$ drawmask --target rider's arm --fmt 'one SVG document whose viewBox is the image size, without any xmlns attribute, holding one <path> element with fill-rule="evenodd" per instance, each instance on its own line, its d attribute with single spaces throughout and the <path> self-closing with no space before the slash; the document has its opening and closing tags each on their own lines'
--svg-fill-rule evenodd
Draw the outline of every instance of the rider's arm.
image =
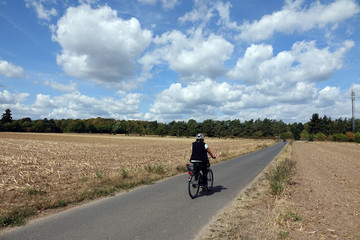
<svg viewBox="0 0 360 240">
<path fill-rule="evenodd" d="M 212 158 L 215 158 L 215 156 L 214 156 L 209 148 L 206 149 L 208 153 L 209 153 Z"/>
</svg>

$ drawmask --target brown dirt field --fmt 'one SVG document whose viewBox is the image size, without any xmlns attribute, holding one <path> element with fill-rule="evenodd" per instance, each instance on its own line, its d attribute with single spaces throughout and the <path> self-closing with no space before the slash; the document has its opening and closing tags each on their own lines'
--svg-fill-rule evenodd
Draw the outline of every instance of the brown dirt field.
<svg viewBox="0 0 360 240">
<path fill-rule="evenodd" d="M 104 196 L 103 192 L 114 186 L 119 186 L 115 189 L 123 189 L 121 184 L 127 184 L 131 187 L 140 184 L 144 184 L 179 173 L 186 170 L 185 166 L 191 154 L 190 147 L 195 138 L 130 137 L 115 135 L 44 134 L 24 133 L 5 133 L 1 132 L 0 139 L 0 218 L 19 207 L 34 208 L 39 212 L 49 209 L 60 207 L 69 203 L 74 203 L 100 196 Z M 217 162 L 260 149 L 274 144 L 274 140 L 222 139 L 205 139 L 213 153 L 217 155 Z M 96 192 L 90 196 L 89 192 Z M 159 169 L 160 173 L 155 172 Z"/>
<path fill-rule="evenodd" d="M 312 143 L 306 143 L 296 142 L 293 146 L 293 158 L 296 162 L 295 174 L 293 178 L 294 184 L 293 192 L 289 207 L 301 215 L 304 221 L 290 225 L 292 239 L 360 239 L 360 180 L 359 176 L 360 172 L 360 145 L 356 144 L 332 143 L 324 143 L 320 142 Z"/>
<path fill-rule="evenodd" d="M 269 182 L 264 177 L 264 173 L 260 174 L 237 199 L 222 212 L 202 233 L 199 239 L 293 239 L 297 240 L 308 239 L 360 239 L 360 180 L 359 176 L 360 170 L 360 145 L 352 143 L 308 142 L 294 142 L 286 147 L 268 169 L 287 158 L 291 158 L 295 163 L 290 184 L 281 196 L 274 197 L 269 195 Z"/>
</svg>

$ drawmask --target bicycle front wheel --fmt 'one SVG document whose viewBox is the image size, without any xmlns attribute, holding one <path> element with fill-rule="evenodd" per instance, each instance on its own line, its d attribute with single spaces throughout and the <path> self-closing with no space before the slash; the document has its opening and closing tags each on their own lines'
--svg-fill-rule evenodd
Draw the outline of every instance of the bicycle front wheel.
<svg viewBox="0 0 360 240">
<path fill-rule="evenodd" d="M 208 169 L 207 178 L 207 185 L 209 190 L 211 190 L 213 186 L 213 183 L 214 179 L 212 170 L 210 168 Z"/>
<path fill-rule="evenodd" d="M 199 189 L 199 185 L 198 183 L 199 177 L 198 177 L 197 181 L 195 175 L 192 175 L 188 183 L 188 191 L 191 198 L 193 199 L 198 195 Z"/>
</svg>

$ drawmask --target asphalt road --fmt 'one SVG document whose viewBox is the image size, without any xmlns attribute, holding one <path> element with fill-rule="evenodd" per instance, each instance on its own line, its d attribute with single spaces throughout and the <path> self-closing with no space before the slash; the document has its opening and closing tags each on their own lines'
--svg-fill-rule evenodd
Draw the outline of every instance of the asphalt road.
<svg viewBox="0 0 360 240">
<path fill-rule="evenodd" d="M 227 161 L 223 163 L 211 166 L 214 173 L 214 189 L 210 192 L 205 192 L 195 199 L 190 198 L 187 191 L 187 183 L 188 175 L 184 174 L 149 185 L 135 189 L 126 193 L 121 193 L 115 196 L 96 201 L 88 204 L 30 222 L 26 226 L 8 231 L 3 232 L 0 236 L 0 240 L 8 240 L 13 239 L 20 240 L 58 240 L 62 239 L 67 240 L 134 239 L 193 239 L 199 232 L 214 217 L 229 203 L 269 164 L 285 145 L 284 143 L 279 143 L 271 147 Z"/>
</svg>

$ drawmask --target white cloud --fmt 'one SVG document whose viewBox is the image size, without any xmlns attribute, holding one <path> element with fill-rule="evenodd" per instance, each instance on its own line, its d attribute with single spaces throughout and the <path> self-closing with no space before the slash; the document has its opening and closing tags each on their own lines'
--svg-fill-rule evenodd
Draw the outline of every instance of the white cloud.
<svg viewBox="0 0 360 240">
<path fill-rule="evenodd" d="M 186 21 L 194 22 L 201 21 L 206 23 L 207 22 L 212 18 L 213 14 L 213 8 L 209 6 L 209 0 L 195 0 L 194 2 L 194 6 L 192 10 L 192 11 L 185 13 L 185 15 L 179 18 L 179 21 L 183 23 L 188 22 Z"/>
<path fill-rule="evenodd" d="M 3 75 L 7 77 L 14 78 L 22 78 L 24 75 L 24 71 L 22 67 L 16 66 L 11 63 L 8 62 L 0 59 L 0 75 Z"/>
<path fill-rule="evenodd" d="M 215 78 L 224 74 L 226 70 L 224 66 L 224 62 L 229 59 L 233 51 L 234 46 L 223 38 L 214 34 L 210 34 L 207 38 L 202 35 L 201 29 L 198 29 L 189 37 L 180 32 L 175 30 L 156 37 L 153 42 L 159 47 L 152 52 L 146 54 L 139 62 L 143 64 L 145 73 L 144 74 L 152 69 L 154 64 L 166 63 L 174 71 L 179 73 L 181 81 L 194 82 L 203 80 L 206 77 Z"/>
<path fill-rule="evenodd" d="M 230 29 L 241 30 L 237 23 L 230 20 L 230 9 L 232 6 L 230 2 L 223 3 L 222 1 L 197 0 L 196 0 L 193 7 L 192 11 L 186 13 L 178 19 L 182 24 L 188 21 L 193 22 L 201 22 L 201 27 L 203 27 L 210 22 L 211 19 L 215 17 L 219 17 L 217 24 L 218 25 L 225 28 Z"/>
<path fill-rule="evenodd" d="M 39 19 L 44 20 L 50 21 L 52 17 L 54 17 L 58 15 L 57 10 L 54 8 L 47 9 L 44 5 L 47 2 L 43 0 L 25 0 L 26 6 L 28 8 L 33 7 L 35 10 Z"/>
<path fill-rule="evenodd" d="M 93 9 L 88 5 L 80 5 L 82 6 L 68 8 L 66 13 L 58 22 L 55 30 L 53 33 L 53 40 L 59 42 L 62 48 L 62 53 L 57 56 L 57 63 L 61 66 L 68 75 L 78 78 L 87 80 L 91 80 L 97 84 L 128 90 L 135 88 L 138 83 L 135 79 L 137 66 L 135 61 L 143 52 L 148 47 L 152 40 L 152 33 L 148 30 L 142 30 L 139 21 L 134 18 L 128 20 L 124 20 L 118 17 L 116 11 L 107 6 L 100 7 L 97 9 Z"/>
<path fill-rule="evenodd" d="M 342 67 L 345 55 L 354 45 L 354 41 L 344 41 L 343 46 L 331 53 L 328 48 L 318 49 L 314 41 L 309 42 L 303 41 L 294 43 L 291 50 L 280 52 L 277 56 L 273 56 L 272 46 L 263 44 L 259 45 L 251 45 L 246 51 L 243 58 L 239 59 L 234 69 L 230 70 L 228 75 L 232 78 L 241 80 L 246 83 L 255 84 L 268 80 L 272 81 L 276 84 L 288 82 L 287 86 L 291 85 L 295 82 L 314 81 L 321 81 L 329 79 L 335 70 L 338 70 Z"/>
<path fill-rule="evenodd" d="M 217 10 L 220 17 L 219 21 L 219 25 L 221 25 L 227 28 L 236 30 L 240 30 L 240 28 L 235 21 L 233 23 L 230 19 L 230 13 L 231 3 L 228 2 L 224 3 L 220 1 L 215 3 L 215 9 Z"/>
<path fill-rule="evenodd" d="M 35 101 L 31 104 L 26 104 L 22 103 L 29 98 L 30 94 L 26 93 L 11 93 L 5 89 L 2 93 L 0 90 L 0 108 L 5 109 L 10 108 L 13 114 L 13 118 L 16 119 L 27 117 L 34 119 L 50 118 L 57 119 L 69 118 L 78 119 L 85 119 L 98 117 L 120 119 L 143 119 L 144 116 L 139 112 L 139 108 L 143 95 L 136 93 L 123 94 L 121 98 L 105 97 L 99 99 L 84 95 L 77 91 L 57 96 L 52 96 L 45 94 L 37 94 Z"/>
<path fill-rule="evenodd" d="M 204 81 L 188 85 L 184 87 L 179 83 L 173 84 L 167 89 L 161 92 L 157 97 L 150 109 L 150 113 L 154 115 L 158 119 L 162 121 L 168 121 L 175 117 L 179 119 L 190 118 L 192 117 L 203 120 L 209 118 L 214 118 L 216 115 L 216 109 L 224 102 L 229 101 L 233 101 L 240 97 L 242 93 L 242 89 L 237 89 L 236 86 L 232 86 L 227 83 L 217 83 L 209 79 L 205 79 Z"/>
<path fill-rule="evenodd" d="M 46 80 L 45 82 L 44 80 L 44 85 L 47 86 L 48 86 L 56 90 L 63 92 L 72 92 L 77 91 L 77 84 L 71 81 L 70 82 L 68 85 L 61 84 L 55 81 L 51 80 Z"/>
<path fill-rule="evenodd" d="M 38 94 L 32 108 L 41 109 L 43 117 L 60 119 L 61 118 L 87 118 L 98 117 L 113 118 L 117 119 L 130 117 L 139 113 L 139 106 L 143 97 L 141 94 L 133 93 L 124 95 L 122 98 L 118 99 L 107 97 L 100 99 L 83 95 L 79 92 L 70 93 L 53 97 L 49 95 Z"/>
<path fill-rule="evenodd" d="M 164 121 L 195 119 L 201 121 L 205 119 L 242 119 L 273 118 L 288 121 L 307 121 L 312 113 L 340 116 L 346 112 L 345 108 L 349 101 L 349 96 L 344 94 L 345 83 L 341 86 L 326 86 L 326 81 L 331 79 L 333 84 L 338 79 L 332 79 L 334 73 L 356 60 L 345 58 L 357 40 L 356 24 L 350 25 L 348 19 L 360 12 L 359 3 L 355 0 L 308 1 L 302 0 L 285 0 L 284 8 L 251 22 L 244 22 L 241 26 L 231 18 L 241 19 L 232 10 L 232 3 L 224 1 L 195 0 L 193 8 L 188 13 L 178 12 L 182 7 L 173 12 L 180 22 L 168 23 L 163 17 L 161 23 L 157 21 L 161 18 L 152 14 L 154 23 L 142 16 L 145 5 L 161 6 L 165 10 L 173 9 L 180 2 L 176 0 L 139 0 L 134 12 L 129 12 L 124 4 L 121 14 L 139 17 L 123 19 L 112 7 L 118 4 L 107 4 L 97 0 L 78 0 L 79 6 L 68 8 L 65 14 L 52 27 L 52 40 L 60 44 L 61 50 L 55 59 L 67 75 L 110 88 L 117 92 L 117 97 L 108 97 L 98 98 L 81 94 L 76 83 L 72 82 L 66 83 L 49 80 L 42 82 L 46 86 L 62 92 L 58 97 L 33 91 L 31 95 L 37 98 L 32 104 L 26 106 L 22 103 L 29 98 L 30 94 L 5 91 L 0 92 L 0 106 L 10 106 L 22 114 L 51 118 L 80 118 L 101 117 L 121 119 L 142 119 Z M 148 101 L 142 102 L 146 95 L 128 92 L 138 87 L 139 83 L 151 78 L 161 86 L 162 91 L 157 94 L 147 113 L 140 113 L 140 104 L 144 109 Z M 41 20 L 51 20 L 58 13 L 49 5 L 60 1 L 26 0 L 27 7 L 35 9 Z M 0 59 L 0 74 L 10 77 L 23 77 L 25 70 Z M 320 33 L 325 37 L 319 38 L 318 42 L 304 40 L 302 34 L 305 30 L 315 34 L 313 39 L 318 39 Z M 141 27 L 140 20 L 148 26 L 152 25 L 158 35 L 153 39 L 152 32 Z M 285 36 L 265 42 L 277 33 L 292 34 L 289 39 Z M 352 35 L 354 40 L 344 40 L 344 36 Z M 5 80 L 2 88 L 8 87 L 9 81 Z M 243 45 L 261 40 L 259 44 Z M 155 94 L 157 87 L 150 91 Z M 240 56 L 243 47 L 247 48 Z M 307 40 L 311 34 L 306 34 Z"/>
<path fill-rule="evenodd" d="M 256 20 L 251 23 L 247 22 L 243 23 L 240 27 L 241 31 L 239 38 L 248 41 L 261 41 L 269 38 L 276 32 L 288 34 L 294 33 L 296 31 L 303 32 L 315 28 L 322 28 L 329 24 L 336 24 L 350 18 L 360 12 L 360 7 L 355 0 L 337 0 L 327 5 L 322 4 L 318 1 L 315 2 L 307 8 L 302 6 L 305 1 L 303 0 L 287 0 L 285 5 L 281 11 L 274 12 L 272 15 L 265 15 L 260 20 Z"/>
<path fill-rule="evenodd" d="M 180 2 L 177 0 L 138 0 L 139 3 L 150 5 L 154 5 L 158 2 L 161 2 L 163 8 L 166 9 L 172 9 Z"/>
<path fill-rule="evenodd" d="M 258 82 L 252 84 L 247 86 L 234 83 L 230 84 L 225 82 L 219 83 L 209 79 L 183 86 L 179 83 L 173 84 L 167 89 L 158 94 L 154 102 L 151 106 L 150 111 L 145 118 L 149 120 L 156 120 L 168 122 L 174 120 L 181 120 L 193 118 L 199 121 L 216 118 L 229 119 L 238 119 L 245 120 L 262 118 L 281 119 L 287 122 L 301 121 L 306 122 L 313 112 L 318 112 L 323 114 L 339 116 L 342 111 L 338 109 L 347 101 L 346 97 L 342 96 L 339 87 L 325 87 L 319 90 L 316 86 L 314 79 L 308 78 L 303 81 L 299 78 L 292 81 L 269 72 L 270 67 L 266 69 L 269 74 L 268 78 L 263 77 L 267 74 L 262 75 Z M 284 63 L 285 61 L 277 59 L 274 62 Z M 293 74 L 290 70 L 288 76 Z M 220 112 L 220 117 L 215 117 Z M 285 64 L 285 66 L 291 66 L 291 64 Z M 264 52 L 271 52 L 269 49 Z M 277 65 L 272 68 L 279 68 Z M 288 57 L 279 57 L 286 59 Z"/>
<path fill-rule="evenodd" d="M 261 64 L 268 60 L 272 59 L 273 55 L 273 49 L 271 45 L 266 45 L 262 44 L 258 45 L 253 44 L 249 47 L 248 47 L 244 55 L 244 57 L 239 59 L 234 69 L 229 72 L 229 77 L 236 79 L 240 79 L 246 83 L 256 83 L 262 80 L 264 76 L 261 72 Z"/>
<path fill-rule="evenodd" d="M 1 92 L 0 93 L 0 104 L 12 104 L 21 103 L 25 101 L 29 96 L 29 94 L 27 93 L 10 93 L 9 91 L 5 90 Z"/>
<path fill-rule="evenodd" d="M 331 87 L 327 86 L 318 93 L 318 97 L 314 102 L 315 106 L 319 108 L 322 108 L 330 106 L 334 106 L 337 100 L 340 99 L 340 89 L 337 87 Z"/>
</svg>

